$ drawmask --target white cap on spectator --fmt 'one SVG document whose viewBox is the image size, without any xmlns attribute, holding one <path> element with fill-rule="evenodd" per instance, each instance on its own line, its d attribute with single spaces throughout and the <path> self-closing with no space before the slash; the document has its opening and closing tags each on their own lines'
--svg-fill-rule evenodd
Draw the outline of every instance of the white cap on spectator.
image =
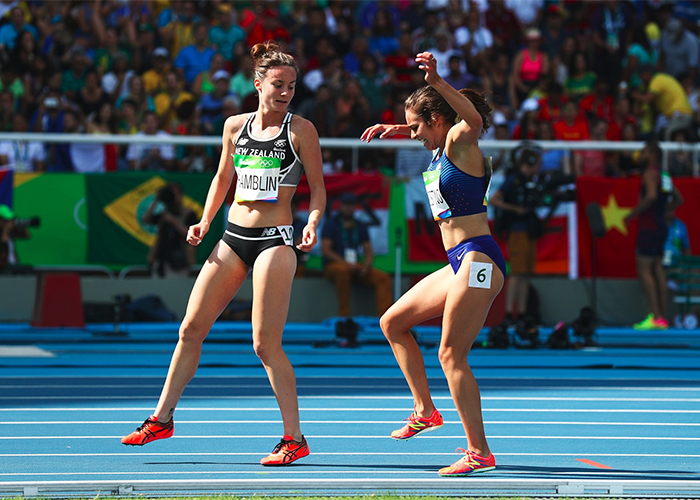
<svg viewBox="0 0 700 500">
<path fill-rule="evenodd" d="M 492 123 L 496 126 L 502 126 L 507 125 L 507 120 L 505 116 L 502 112 L 496 110 L 493 114 L 493 118 Z"/>
<path fill-rule="evenodd" d="M 153 56 L 166 58 L 169 57 L 169 53 L 167 49 L 164 47 L 159 47 L 154 50 L 153 55 Z"/>
<path fill-rule="evenodd" d="M 524 113 L 530 111 L 535 111 L 539 109 L 539 103 L 537 99 L 533 97 L 532 97 L 523 101 L 520 112 Z"/>
<path fill-rule="evenodd" d="M 212 78 L 213 81 L 216 81 L 220 79 L 224 79 L 229 80 L 230 76 L 228 72 L 224 70 L 219 70 L 214 73 L 214 74 Z"/>
</svg>

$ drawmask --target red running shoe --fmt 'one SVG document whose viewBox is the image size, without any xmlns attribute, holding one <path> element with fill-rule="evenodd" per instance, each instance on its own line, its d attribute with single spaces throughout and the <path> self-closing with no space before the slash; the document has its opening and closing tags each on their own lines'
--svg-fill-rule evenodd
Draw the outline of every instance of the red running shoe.
<svg viewBox="0 0 700 500">
<path fill-rule="evenodd" d="M 443 426 L 443 418 L 437 410 L 434 410 L 429 418 L 423 418 L 416 415 L 415 410 L 407 420 L 409 422 L 401 428 L 392 432 L 391 437 L 398 440 L 407 440 L 420 434 L 438 429 Z"/>
<path fill-rule="evenodd" d="M 281 466 L 288 465 L 299 459 L 309 455 L 309 449 L 308 444 L 303 435 L 301 441 L 295 441 L 292 436 L 285 435 L 280 442 L 276 445 L 271 454 L 261 460 L 261 464 L 265 466 Z"/>
<path fill-rule="evenodd" d="M 166 423 L 159 422 L 155 416 L 151 415 L 144 422 L 144 423 L 133 432 L 121 439 L 122 444 L 140 446 L 155 440 L 168 438 L 172 436 L 174 431 L 173 419 Z"/>
<path fill-rule="evenodd" d="M 496 469 L 495 459 L 492 453 L 486 458 L 482 457 L 471 451 L 466 451 L 460 448 L 455 451 L 461 453 L 465 453 L 465 456 L 450 466 L 442 468 L 437 472 L 441 476 L 458 477 L 471 475 L 475 473 L 488 471 Z"/>
</svg>

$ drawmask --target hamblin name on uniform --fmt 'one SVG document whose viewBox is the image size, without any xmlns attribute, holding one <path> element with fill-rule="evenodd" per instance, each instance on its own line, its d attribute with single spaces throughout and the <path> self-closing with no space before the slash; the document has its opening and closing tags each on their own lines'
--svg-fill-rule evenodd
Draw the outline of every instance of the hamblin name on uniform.
<svg viewBox="0 0 700 500">
<path fill-rule="evenodd" d="M 284 151 L 271 151 L 259 149 L 236 147 L 235 150 L 235 155 L 246 156 L 254 156 L 272 158 L 277 158 L 284 161 L 286 155 Z"/>
<path fill-rule="evenodd" d="M 238 186 L 243 189 L 250 189 L 264 192 L 277 191 L 277 184 L 278 180 L 277 177 L 262 176 L 251 173 L 241 173 L 238 178 Z"/>
</svg>

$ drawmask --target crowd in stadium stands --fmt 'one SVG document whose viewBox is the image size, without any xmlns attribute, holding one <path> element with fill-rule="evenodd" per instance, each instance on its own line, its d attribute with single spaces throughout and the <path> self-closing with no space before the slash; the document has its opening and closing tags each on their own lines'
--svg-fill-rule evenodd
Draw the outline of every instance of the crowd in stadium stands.
<svg viewBox="0 0 700 500">
<path fill-rule="evenodd" d="M 367 125 L 402 121 L 404 98 L 425 81 L 414 60 L 416 52 L 431 51 L 437 59 L 440 74 L 454 86 L 488 91 L 495 111 L 487 139 L 636 141 L 650 139 L 695 142 L 700 115 L 698 106 L 700 1 L 448 0 L 397 0 L 373 1 L 313 0 L 187 1 L 159 0 L 0 0 L 0 131 L 220 136 L 226 116 L 258 109 L 249 50 L 253 44 L 273 38 L 286 44 L 299 62 L 300 76 L 292 110 L 314 122 L 321 137 L 358 138 Z M 214 171 L 218 164 L 218 148 L 206 146 L 63 144 L 30 144 L 0 144 L 0 165 L 13 164 L 17 170 L 76 171 L 83 172 L 125 170 Z M 635 172 L 635 154 L 585 151 L 574 154 L 573 174 L 626 176 Z M 394 152 L 375 152 L 360 159 L 361 170 L 394 169 Z M 324 150 L 324 170 L 328 173 L 349 170 L 349 152 Z M 669 162 L 673 175 L 691 175 L 690 155 L 678 154 Z M 562 152 L 546 151 L 542 169 L 562 169 Z"/>
</svg>

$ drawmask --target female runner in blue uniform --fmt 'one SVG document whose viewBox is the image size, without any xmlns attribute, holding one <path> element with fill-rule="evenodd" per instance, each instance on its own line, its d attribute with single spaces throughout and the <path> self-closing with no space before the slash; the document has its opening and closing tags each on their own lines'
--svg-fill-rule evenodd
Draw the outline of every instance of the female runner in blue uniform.
<svg viewBox="0 0 700 500">
<path fill-rule="evenodd" d="M 479 389 L 466 358 L 473 343 L 483 326 L 491 305 L 503 286 L 506 271 L 503 256 L 491 235 L 486 212 L 486 197 L 491 174 L 490 166 L 484 159 L 478 144 L 482 131 L 488 128 L 491 109 L 483 95 L 467 88 L 457 92 L 437 74 L 435 57 L 425 51 L 415 56 L 428 84 L 412 94 L 405 103 L 406 125 L 377 124 L 365 130 L 360 139 L 368 142 L 377 136 L 384 138 L 399 134 L 409 135 L 434 152 L 433 161 L 423 175 L 433 215 L 438 223 L 449 261 L 448 265 L 426 277 L 400 298 L 381 318 L 380 325 L 406 378 L 414 399 L 414 411 L 405 426 L 391 433 L 395 439 L 407 439 L 442 426 L 443 420 L 432 401 L 421 350 L 410 332 L 410 328 L 428 319 L 442 316 L 442 335 L 439 351 L 439 359 L 467 437 L 468 446 L 463 457 L 452 465 L 439 470 L 440 476 L 462 476 L 495 469 L 495 460 L 489 449 L 484 432 Z"/>
<path fill-rule="evenodd" d="M 310 187 L 309 219 L 297 248 L 307 252 L 317 243 L 316 229 L 325 208 L 326 196 L 323 182 L 321 149 L 315 126 L 306 119 L 288 113 L 287 108 L 294 95 L 298 72 L 294 57 L 281 51 L 273 41 L 253 46 L 251 53 L 255 68 L 255 84 L 259 97 L 258 112 L 232 116 L 226 120 L 222 139 L 223 147 L 218 169 L 210 188 L 200 222 L 190 227 L 187 236 L 188 243 L 197 246 L 210 229 L 210 224 L 224 200 L 236 174 L 235 198 L 228 215 L 228 226 L 223 237 L 204 264 L 194 285 L 179 333 L 179 338 L 156 410 L 137 430 L 121 440 L 126 445 L 142 445 L 154 440 L 173 436 L 173 412 L 186 386 L 195 374 L 201 356 L 202 344 L 214 322 L 236 294 L 251 270 L 254 290 L 252 311 L 253 345 L 267 372 L 282 415 L 284 436 L 272 453 L 260 461 L 264 465 L 286 465 L 309 454 L 308 445 L 301 433 L 294 371 L 282 347 L 282 334 L 289 307 L 292 281 L 296 268 L 296 255 L 292 247 L 293 241 L 291 200 L 304 170 Z"/>
</svg>

